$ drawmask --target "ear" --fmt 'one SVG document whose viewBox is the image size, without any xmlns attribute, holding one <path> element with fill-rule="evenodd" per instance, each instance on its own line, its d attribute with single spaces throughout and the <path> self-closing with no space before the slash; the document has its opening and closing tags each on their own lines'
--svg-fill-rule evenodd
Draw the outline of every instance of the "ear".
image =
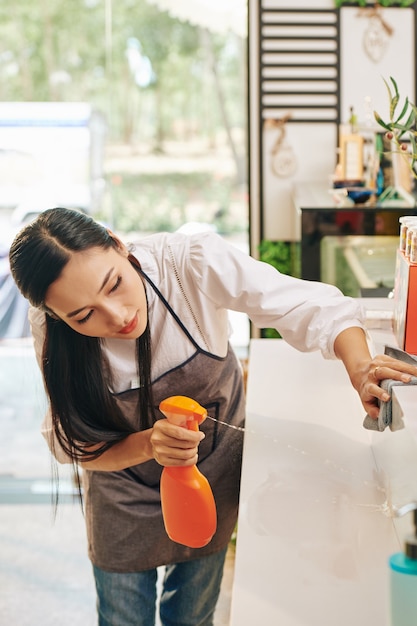
<svg viewBox="0 0 417 626">
<path fill-rule="evenodd" d="M 107 232 L 108 232 L 110 236 L 116 244 L 118 250 L 122 255 L 127 257 L 129 254 L 128 250 L 126 246 L 117 235 L 114 234 L 111 230 L 107 228 Z"/>
<path fill-rule="evenodd" d="M 61 319 L 50 309 L 50 308 L 45 305 L 44 308 L 45 313 L 51 318 L 57 321 Z"/>
</svg>

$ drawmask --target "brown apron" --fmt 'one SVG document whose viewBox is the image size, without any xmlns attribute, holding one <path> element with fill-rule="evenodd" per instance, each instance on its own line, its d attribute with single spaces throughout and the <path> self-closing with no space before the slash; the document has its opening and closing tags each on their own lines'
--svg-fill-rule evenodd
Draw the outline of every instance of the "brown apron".
<svg viewBox="0 0 417 626">
<path fill-rule="evenodd" d="M 199 447 L 199 469 L 209 480 L 216 502 L 218 521 L 217 531 L 209 544 L 202 548 L 188 548 L 170 540 L 164 528 L 161 511 L 159 486 L 162 467 L 153 460 L 116 472 L 83 471 L 89 556 L 92 563 L 104 570 L 114 572 L 134 572 L 209 555 L 226 547 L 236 524 L 239 493 L 243 436 L 239 431 L 206 419 L 201 426 L 206 435 Z M 194 354 L 182 364 L 165 373 L 152 383 L 156 407 L 164 399 L 173 395 L 189 396 L 206 408 L 209 415 L 240 427 L 244 423 L 245 405 L 241 368 L 231 347 L 223 359 L 199 348 L 186 328 L 149 278 L 144 276 L 177 323 L 178 332 L 186 335 L 196 349 Z M 126 416 L 137 423 L 138 389 L 124 392 L 116 396 Z"/>
</svg>

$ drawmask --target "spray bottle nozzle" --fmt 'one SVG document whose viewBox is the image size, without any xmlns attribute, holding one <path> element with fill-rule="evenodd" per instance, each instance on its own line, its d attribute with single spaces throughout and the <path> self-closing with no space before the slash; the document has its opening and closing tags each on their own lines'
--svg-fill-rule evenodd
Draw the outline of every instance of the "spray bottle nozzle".
<svg viewBox="0 0 417 626">
<path fill-rule="evenodd" d="M 414 531 L 413 535 L 407 537 L 405 543 L 405 552 L 408 557 L 414 560 L 417 560 L 417 503 L 413 511 Z"/>
<path fill-rule="evenodd" d="M 171 396 L 160 403 L 159 408 L 162 413 L 174 424 L 185 427 L 191 430 L 198 430 L 198 425 L 202 423 L 207 417 L 207 410 L 194 400 L 185 396 Z"/>
<path fill-rule="evenodd" d="M 400 517 L 412 511 L 413 511 L 413 515 L 414 531 L 413 535 L 406 537 L 405 542 L 405 553 L 408 558 L 415 560 L 417 560 L 417 502 L 411 502 L 398 508 L 394 508 L 394 514 L 396 517 Z"/>
</svg>

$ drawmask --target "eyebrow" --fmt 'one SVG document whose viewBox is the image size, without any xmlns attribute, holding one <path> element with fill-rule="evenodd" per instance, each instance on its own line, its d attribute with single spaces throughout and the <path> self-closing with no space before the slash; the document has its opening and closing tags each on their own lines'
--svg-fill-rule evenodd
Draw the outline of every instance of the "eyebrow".
<svg viewBox="0 0 417 626">
<path fill-rule="evenodd" d="M 104 278 L 102 283 L 97 293 L 99 294 L 104 288 L 108 282 L 114 270 L 113 266 L 107 273 Z M 71 318 L 75 316 L 87 308 L 88 308 L 88 304 L 87 306 L 82 307 L 67 314 L 66 315 L 67 318 Z"/>
</svg>

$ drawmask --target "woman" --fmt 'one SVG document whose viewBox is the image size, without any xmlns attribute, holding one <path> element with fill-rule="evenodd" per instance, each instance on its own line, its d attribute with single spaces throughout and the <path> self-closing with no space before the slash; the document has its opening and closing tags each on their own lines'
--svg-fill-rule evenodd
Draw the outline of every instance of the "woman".
<svg viewBox="0 0 417 626">
<path fill-rule="evenodd" d="M 341 358 L 368 414 L 377 419 L 379 402 L 390 398 L 377 384 L 383 377 L 408 381 L 417 368 L 382 355 L 371 359 L 366 342 L 361 311 L 356 301 L 343 296 L 335 287 L 281 275 L 272 266 L 254 260 L 210 232 L 193 236 L 161 233 L 147 237 L 130 250 L 113 234 L 81 212 L 58 207 L 44 212 L 16 236 L 10 251 L 11 272 L 21 292 L 29 301 L 32 331 L 50 405 L 43 431 L 57 460 L 82 466 L 89 551 L 96 582 L 100 626 L 154 625 L 156 568 L 167 564 L 160 606 L 162 625 L 203 626 L 211 625 L 220 587 L 226 549 L 237 519 L 242 440 L 241 432 L 206 419 L 199 434 L 170 424 L 157 409 L 161 400 L 173 395 L 187 395 L 203 405 L 211 416 L 240 427 L 244 421 L 244 397 L 240 365 L 228 343 L 227 309 L 245 312 L 257 327 L 275 327 L 291 345 L 303 351 L 320 350 L 326 358 Z M 195 550 L 170 541 L 164 529 L 158 489 L 162 466 L 191 465 L 198 461 L 201 471 L 209 479 L 217 504 L 218 528 L 210 544 Z"/>
</svg>

